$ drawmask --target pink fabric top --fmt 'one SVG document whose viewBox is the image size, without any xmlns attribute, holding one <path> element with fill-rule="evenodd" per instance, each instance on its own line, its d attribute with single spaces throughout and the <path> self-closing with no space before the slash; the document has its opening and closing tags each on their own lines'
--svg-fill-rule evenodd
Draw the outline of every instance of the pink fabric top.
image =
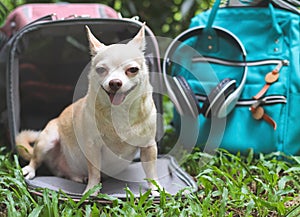
<svg viewBox="0 0 300 217">
<path fill-rule="evenodd" d="M 4 25 L 0 30 L 3 31 L 9 38 L 13 33 L 13 32 L 17 31 L 29 23 L 44 16 L 48 15 L 55 14 L 57 19 L 65 19 L 77 17 L 102 18 L 118 18 L 118 14 L 115 10 L 110 7 L 106 5 L 100 4 L 79 4 L 65 3 L 43 4 L 37 3 L 39 4 L 26 4 L 18 7 L 9 14 Z"/>
</svg>

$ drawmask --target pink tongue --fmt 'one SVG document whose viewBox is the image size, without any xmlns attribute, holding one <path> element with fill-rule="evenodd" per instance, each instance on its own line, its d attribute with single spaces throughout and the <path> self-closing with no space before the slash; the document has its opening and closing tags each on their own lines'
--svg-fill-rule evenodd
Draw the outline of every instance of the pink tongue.
<svg viewBox="0 0 300 217">
<path fill-rule="evenodd" d="M 126 95 L 121 93 L 122 94 L 109 94 L 110 100 L 113 105 L 120 105 L 123 101 L 124 100 Z"/>
</svg>

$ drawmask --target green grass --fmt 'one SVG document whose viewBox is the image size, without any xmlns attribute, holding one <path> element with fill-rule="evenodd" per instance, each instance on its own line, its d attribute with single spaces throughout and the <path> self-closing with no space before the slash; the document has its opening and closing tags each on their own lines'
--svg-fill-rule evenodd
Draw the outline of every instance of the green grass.
<svg viewBox="0 0 300 217">
<path fill-rule="evenodd" d="M 199 188 L 199 192 L 183 196 L 181 191 L 175 196 L 171 196 L 167 192 L 161 191 L 160 201 L 156 204 L 149 191 L 141 195 L 139 199 L 134 197 L 129 189 L 124 189 L 128 195 L 125 201 L 106 195 L 99 194 L 97 198 L 87 203 L 85 199 L 94 191 L 102 186 L 97 186 L 79 201 L 69 198 L 62 192 L 55 192 L 48 190 L 43 190 L 41 196 L 31 195 L 28 191 L 20 170 L 17 156 L 5 153 L 1 149 L 0 158 L 0 216 L 28 216 L 32 217 L 41 216 L 45 217 L 72 216 L 287 216 L 300 216 L 300 210 L 298 205 L 300 201 L 300 157 L 286 157 L 287 161 L 278 160 L 282 155 L 275 153 L 268 155 L 261 155 L 255 159 L 251 151 L 247 157 L 231 154 L 221 149 L 216 156 L 210 156 L 197 150 L 193 153 L 186 156 L 181 164 L 197 181 Z M 94 201 L 98 199 L 104 199 L 111 202 L 105 205 Z M 63 202 L 59 201 L 61 197 L 68 198 Z M 203 165 L 203 160 L 208 160 L 208 163 Z"/>
</svg>

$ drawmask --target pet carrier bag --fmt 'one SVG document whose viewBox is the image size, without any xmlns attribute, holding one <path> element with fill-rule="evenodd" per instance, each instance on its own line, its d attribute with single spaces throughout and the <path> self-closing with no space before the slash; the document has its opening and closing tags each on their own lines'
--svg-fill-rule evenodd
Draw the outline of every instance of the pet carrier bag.
<svg viewBox="0 0 300 217">
<path fill-rule="evenodd" d="M 100 40 L 106 44 L 126 42 L 138 32 L 143 24 L 133 19 L 118 19 L 117 13 L 107 6 L 96 4 L 45 4 L 33 4 L 19 7 L 9 16 L 7 22 L 1 30 L 10 38 L 1 50 L 0 66 L 1 86 L 0 92 L 2 100 L 1 109 L 1 121 L 3 126 L 0 131 L 5 131 L 9 138 L 10 150 L 16 150 L 14 139 L 19 131 L 25 129 L 42 130 L 48 121 L 60 114 L 62 110 L 74 100 L 85 95 L 87 88 L 87 75 L 82 73 L 90 60 L 87 36 L 85 30 L 85 25 L 89 26 Z M 144 180 L 145 176 L 140 162 L 136 159 L 127 169 L 124 174 L 129 182 L 110 177 L 104 178 L 102 182 L 102 192 L 121 198 L 127 197 L 123 189 L 128 186 L 137 197 L 147 189 L 147 182 Z M 169 193 L 176 194 L 181 188 L 190 187 L 197 190 L 196 184 L 186 173 L 181 170 L 173 158 L 169 156 L 163 156 L 157 160 L 159 180 L 161 184 Z M 37 194 L 36 188 L 44 187 L 56 190 L 61 189 L 75 198 L 80 197 L 86 185 L 61 178 L 52 176 L 43 167 L 37 170 L 37 175 L 34 179 L 26 181 L 30 189 Z M 159 54 L 157 42 L 150 29 L 146 27 L 146 39 L 147 47 L 145 53 L 150 72 L 150 79 L 154 87 L 160 82 L 153 82 L 153 75 L 160 72 Z M 158 109 L 161 110 L 161 99 L 159 95 L 154 95 L 154 100 Z M 36 9 L 41 12 L 40 7 L 48 10 L 42 14 L 34 14 Z M 29 19 L 24 21 L 24 16 L 30 12 Z M 35 22 L 31 17 L 38 18 Z M 52 16 L 54 11 L 57 16 Z"/>
<path fill-rule="evenodd" d="M 250 5 L 241 7 L 241 3 L 234 6 L 219 8 L 221 2 L 217 0 L 212 9 L 199 14 L 192 19 L 189 29 L 180 34 L 168 47 L 163 64 L 163 72 L 165 76 L 169 73 L 173 76 L 173 81 L 168 83 L 172 88 L 176 106 L 173 122 L 176 129 L 179 133 L 189 126 L 193 126 L 194 130 L 189 130 L 188 135 L 184 137 L 182 142 L 189 146 L 190 137 L 196 137 L 195 144 L 205 150 L 212 151 L 219 147 L 226 149 L 234 153 L 239 152 L 246 154 L 251 148 L 256 153 L 267 153 L 279 151 L 291 155 L 300 155 L 300 125 L 298 119 L 300 108 L 300 79 L 299 56 L 300 39 L 299 32 L 299 11 L 296 7 L 291 5 L 281 8 L 282 1 L 273 1 L 277 4 L 267 1 L 262 1 L 262 6 Z M 190 122 L 182 121 L 182 115 L 193 117 Z"/>
</svg>

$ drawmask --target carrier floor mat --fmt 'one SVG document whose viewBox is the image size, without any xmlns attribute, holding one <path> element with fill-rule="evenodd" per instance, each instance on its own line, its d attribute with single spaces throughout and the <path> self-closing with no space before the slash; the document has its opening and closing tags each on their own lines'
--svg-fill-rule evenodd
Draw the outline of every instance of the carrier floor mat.
<svg viewBox="0 0 300 217">
<path fill-rule="evenodd" d="M 108 195 L 122 199 L 126 198 L 126 194 L 124 188 L 128 187 L 136 197 L 140 197 L 140 193 L 144 193 L 148 190 L 148 186 L 145 180 L 145 175 L 142 166 L 141 162 L 132 162 L 126 170 L 119 174 L 119 177 L 122 177 L 122 180 L 110 177 L 104 177 L 102 180 L 102 184 L 101 193 L 108 194 Z M 189 187 L 189 191 L 195 192 L 197 189 L 197 185 L 192 178 L 186 172 L 181 169 L 173 157 L 167 155 L 158 158 L 157 163 L 158 175 L 160 184 L 166 191 L 172 195 L 175 195 L 176 193 L 184 188 Z M 30 189 L 37 193 L 34 189 L 41 188 L 46 188 L 57 191 L 61 190 L 70 196 L 74 198 L 80 198 L 86 186 L 85 184 L 79 183 L 66 179 L 58 177 L 52 176 L 38 176 L 31 180 L 25 180 L 29 188 Z M 125 180 L 135 180 L 133 181 L 123 181 Z"/>
</svg>

